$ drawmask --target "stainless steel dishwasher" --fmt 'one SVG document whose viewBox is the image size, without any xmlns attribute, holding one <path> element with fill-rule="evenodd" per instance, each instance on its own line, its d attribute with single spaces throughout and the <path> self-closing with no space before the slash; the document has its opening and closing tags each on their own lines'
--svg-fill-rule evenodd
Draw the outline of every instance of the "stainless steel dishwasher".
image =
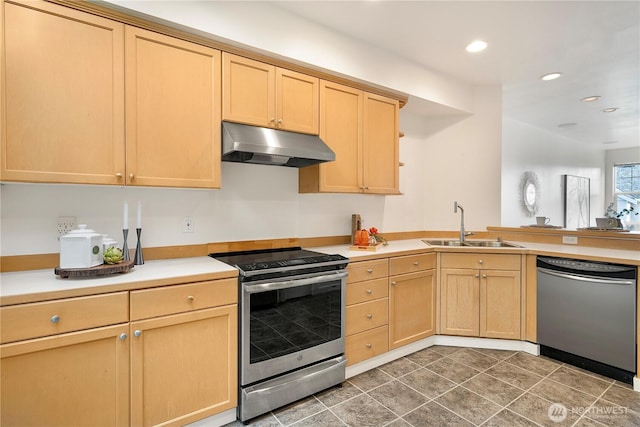
<svg viewBox="0 0 640 427">
<path fill-rule="evenodd" d="M 537 260 L 537 336 L 541 354 L 631 384 L 636 370 L 636 298 L 637 270 L 634 266 L 539 256 Z"/>
</svg>

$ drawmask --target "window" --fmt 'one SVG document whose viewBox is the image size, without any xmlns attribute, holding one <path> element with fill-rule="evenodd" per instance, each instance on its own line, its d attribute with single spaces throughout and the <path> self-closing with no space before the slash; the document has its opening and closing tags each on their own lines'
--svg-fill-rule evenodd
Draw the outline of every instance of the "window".
<svg viewBox="0 0 640 427">
<path fill-rule="evenodd" d="M 620 218 L 624 221 L 630 220 L 637 230 L 640 223 L 640 215 L 635 215 L 635 213 L 640 212 L 640 163 L 624 164 L 614 165 L 614 209 L 618 212 L 624 209 L 634 209 L 631 216 L 627 215 Z"/>
</svg>

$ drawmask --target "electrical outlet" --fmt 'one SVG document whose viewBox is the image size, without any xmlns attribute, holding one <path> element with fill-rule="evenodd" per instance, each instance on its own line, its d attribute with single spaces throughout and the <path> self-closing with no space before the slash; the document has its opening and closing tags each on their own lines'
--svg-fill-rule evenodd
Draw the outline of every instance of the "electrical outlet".
<svg viewBox="0 0 640 427">
<path fill-rule="evenodd" d="M 192 218 L 190 217 L 184 217 L 183 222 L 183 233 L 193 233 L 194 231 L 194 223 Z"/>
<path fill-rule="evenodd" d="M 573 244 L 577 245 L 578 243 L 578 237 L 576 236 L 562 236 L 562 243 L 565 244 Z"/>
<path fill-rule="evenodd" d="M 70 232 L 76 225 L 76 216 L 61 216 L 57 218 L 57 237 L 59 241 L 60 237 Z"/>
</svg>

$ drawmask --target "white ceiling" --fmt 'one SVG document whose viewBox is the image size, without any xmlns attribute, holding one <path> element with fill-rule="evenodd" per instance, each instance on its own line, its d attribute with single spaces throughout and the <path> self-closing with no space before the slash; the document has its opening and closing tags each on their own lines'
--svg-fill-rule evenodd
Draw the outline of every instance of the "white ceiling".
<svg viewBox="0 0 640 427">
<path fill-rule="evenodd" d="M 640 1 L 386 1 L 279 1 L 274 3 L 281 8 L 338 32 L 386 50 L 425 67 L 476 85 L 503 85 L 503 107 L 504 115 L 580 142 L 605 149 L 640 146 Z M 483 53 L 469 54 L 463 48 L 474 39 L 482 39 L 490 45 Z M 564 73 L 560 79 L 544 83 L 538 78 L 544 74 L 556 71 Z M 590 104 L 579 101 L 590 95 L 600 95 L 601 99 Z M 617 106 L 618 111 L 606 114 L 600 110 Z M 570 127 L 557 127 L 565 123 L 577 123 Z"/>
</svg>

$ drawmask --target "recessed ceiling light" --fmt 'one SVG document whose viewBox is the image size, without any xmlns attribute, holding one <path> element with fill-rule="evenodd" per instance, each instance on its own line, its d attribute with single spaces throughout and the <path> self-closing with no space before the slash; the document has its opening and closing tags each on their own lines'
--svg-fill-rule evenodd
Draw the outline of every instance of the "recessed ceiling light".
<svg viewBox="0 0 640 427">
<path fill-rule="evenodd" d="M 562 76 L 562 73 L 560 72 L 552 72 L 554 73 L 549 73 L 544 75 L 540 77 L 541 80 L 546 81 L 554 80 Z"/>
<path fill-rule="evenodd" d="M 558 125 L 558 127 L 563 128 L 567 128 L 572 127 L 577 125 L 577 123 L 573 122 L 569 122 L 567 123 L 563 123 Z"/>
<path fill-rule="evenodd" d="M 482 51 L 488 46 L 487 43 L 481 40 L 475 40 L 466 46 L 466 51 L 472 53 L 474 53 Z"/>
<path fill-rule="evenodd" d="M 608 108 L 601 110 L 601 111 L 605 113 L 609 113 L 617 111 L 619 109 L 616 107 L 610 107 L 612 108 Z"/>
<path fill-rule="evenodd" d="M 589 96 L 584 98 L 580 101 L 587 102 L 592 102 L 596 101 L 600 99 L 600 96 Z"/>
<path fill-rule="evenodd" d="M 620 142 L 616 140 L 613 141 L 604 141 L 603 144 L 614 144 Z"/>
</svg>

